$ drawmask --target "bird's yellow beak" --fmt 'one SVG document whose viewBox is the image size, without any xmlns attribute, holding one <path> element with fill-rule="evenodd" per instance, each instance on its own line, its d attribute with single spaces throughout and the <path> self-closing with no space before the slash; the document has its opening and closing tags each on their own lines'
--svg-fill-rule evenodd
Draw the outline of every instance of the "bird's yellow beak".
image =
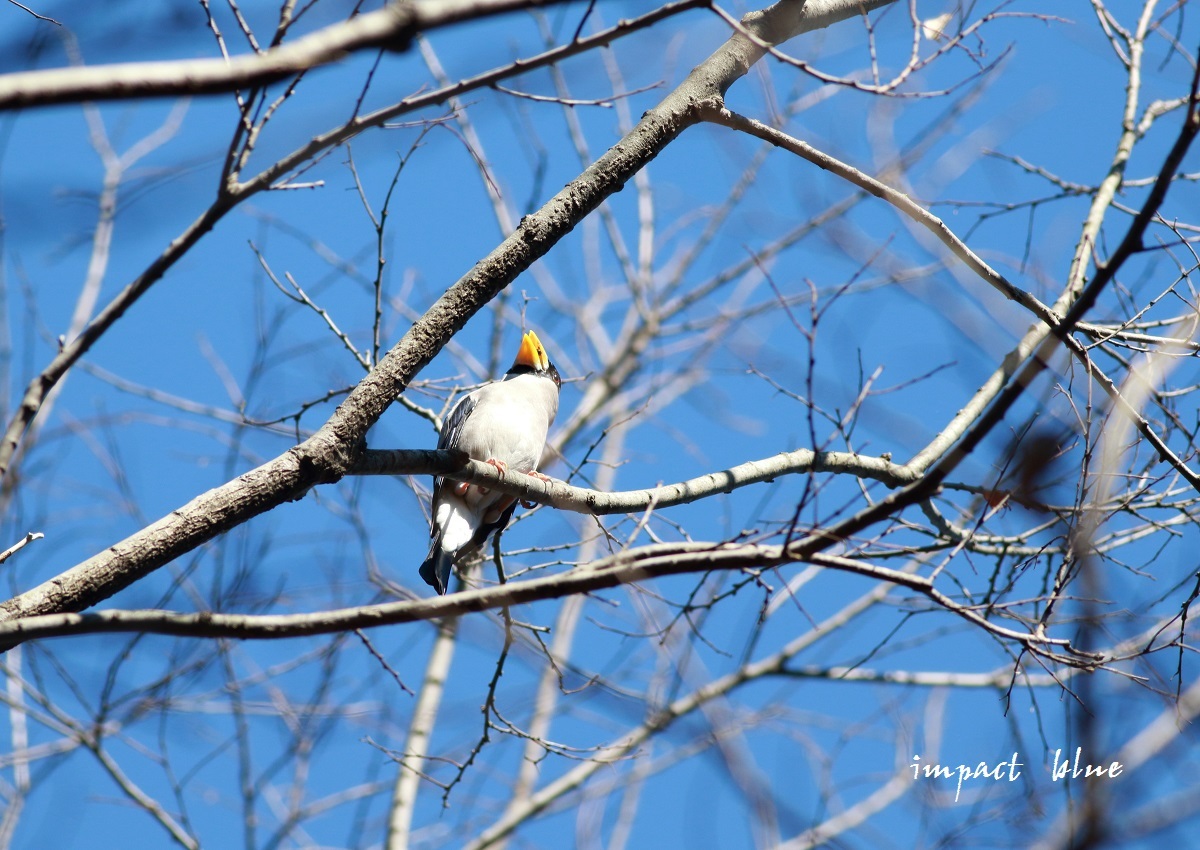
<svg viewBox="0 0 1200 850">
<path fill-rule="evenodd" d="M 523 335 L 515 363 L 539 371 L 546 371 L 550 365 L 545 349 L 535 333 L 531 330 Z"/>
</svg>

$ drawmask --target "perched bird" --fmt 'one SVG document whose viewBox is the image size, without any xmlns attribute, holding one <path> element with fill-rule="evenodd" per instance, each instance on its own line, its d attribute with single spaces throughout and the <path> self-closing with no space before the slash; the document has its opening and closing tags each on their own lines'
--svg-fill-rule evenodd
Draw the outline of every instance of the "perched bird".
<svg viewBox="0 0 1200 850">
<path fill-rule="evenodd" d="M 556 415 L 561 379 L 536 334 L 529 330 L 522 338 L 516 360 L 504 378 L 476 389 L 458 401 L 443 424 L 438 449 L 464 450 L 471 458 L 491 464 L 503 475 L 510 470 L 545 478 L 535 471 L 544 449 L 548 430 Z M 452 567 L 479 549 L 492 531 L 502 526 L 516 499 L 482 486 L 434 478 L 430 551 L 420 569 L 420 576 L 440 594 L 446 593 Z"/>
</svg>

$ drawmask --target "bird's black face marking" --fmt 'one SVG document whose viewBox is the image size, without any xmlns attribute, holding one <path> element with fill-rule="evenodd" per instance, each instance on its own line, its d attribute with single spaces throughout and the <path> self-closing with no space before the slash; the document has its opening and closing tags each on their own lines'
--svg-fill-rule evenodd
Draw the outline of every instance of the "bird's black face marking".
<svg viewBox="0 0 1200 850">
<path fill-rule="evenodd" d="M 548 369 L 544 370 L 535 369 L 534 367 L 522 364 L 515 364 L 507 371 L 507 376 L 516 376 L 524 374 L 529 374 L 543 376 L 552 379 L 557 387 L 561 387 L 561 378 L 556 368 L 553 364 L 549 364 Z"/>
</svg>

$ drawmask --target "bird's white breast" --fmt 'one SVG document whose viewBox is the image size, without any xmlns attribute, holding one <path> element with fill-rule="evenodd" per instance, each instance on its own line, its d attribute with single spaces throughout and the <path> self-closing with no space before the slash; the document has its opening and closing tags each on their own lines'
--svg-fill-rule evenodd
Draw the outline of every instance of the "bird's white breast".
<svg viewBox="0 0 1200 850">
<path fill-rule="evenodd" d="M 472 393 L 478 405 L 464 424 L 458 446 L 474 458 L 484 460 L 491 458 L 504 462 L 512 472 L 529 472 L 535 470 L 544 448 L 549 428 L 557 411 L 558 390 L 552 381 L 542 376 L 523 374 L 481 388 Z"/>
</svg>

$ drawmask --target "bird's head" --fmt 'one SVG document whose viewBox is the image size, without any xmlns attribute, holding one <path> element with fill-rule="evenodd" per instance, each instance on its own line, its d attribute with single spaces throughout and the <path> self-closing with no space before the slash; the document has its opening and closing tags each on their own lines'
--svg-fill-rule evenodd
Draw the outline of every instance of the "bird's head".
<svg viewBox="0 0 1200 850">
<path fill-rule="evenodd" d="M 535 374 L 551 378 L 557 387 L 561 385 L 561 380 L 556 368 L 550 361 L 544 347 L 534 331 L 530 330 L 523 335 L 516 359 L 508 372 L 510 376 L 522 374 Z"/>
</svg>

